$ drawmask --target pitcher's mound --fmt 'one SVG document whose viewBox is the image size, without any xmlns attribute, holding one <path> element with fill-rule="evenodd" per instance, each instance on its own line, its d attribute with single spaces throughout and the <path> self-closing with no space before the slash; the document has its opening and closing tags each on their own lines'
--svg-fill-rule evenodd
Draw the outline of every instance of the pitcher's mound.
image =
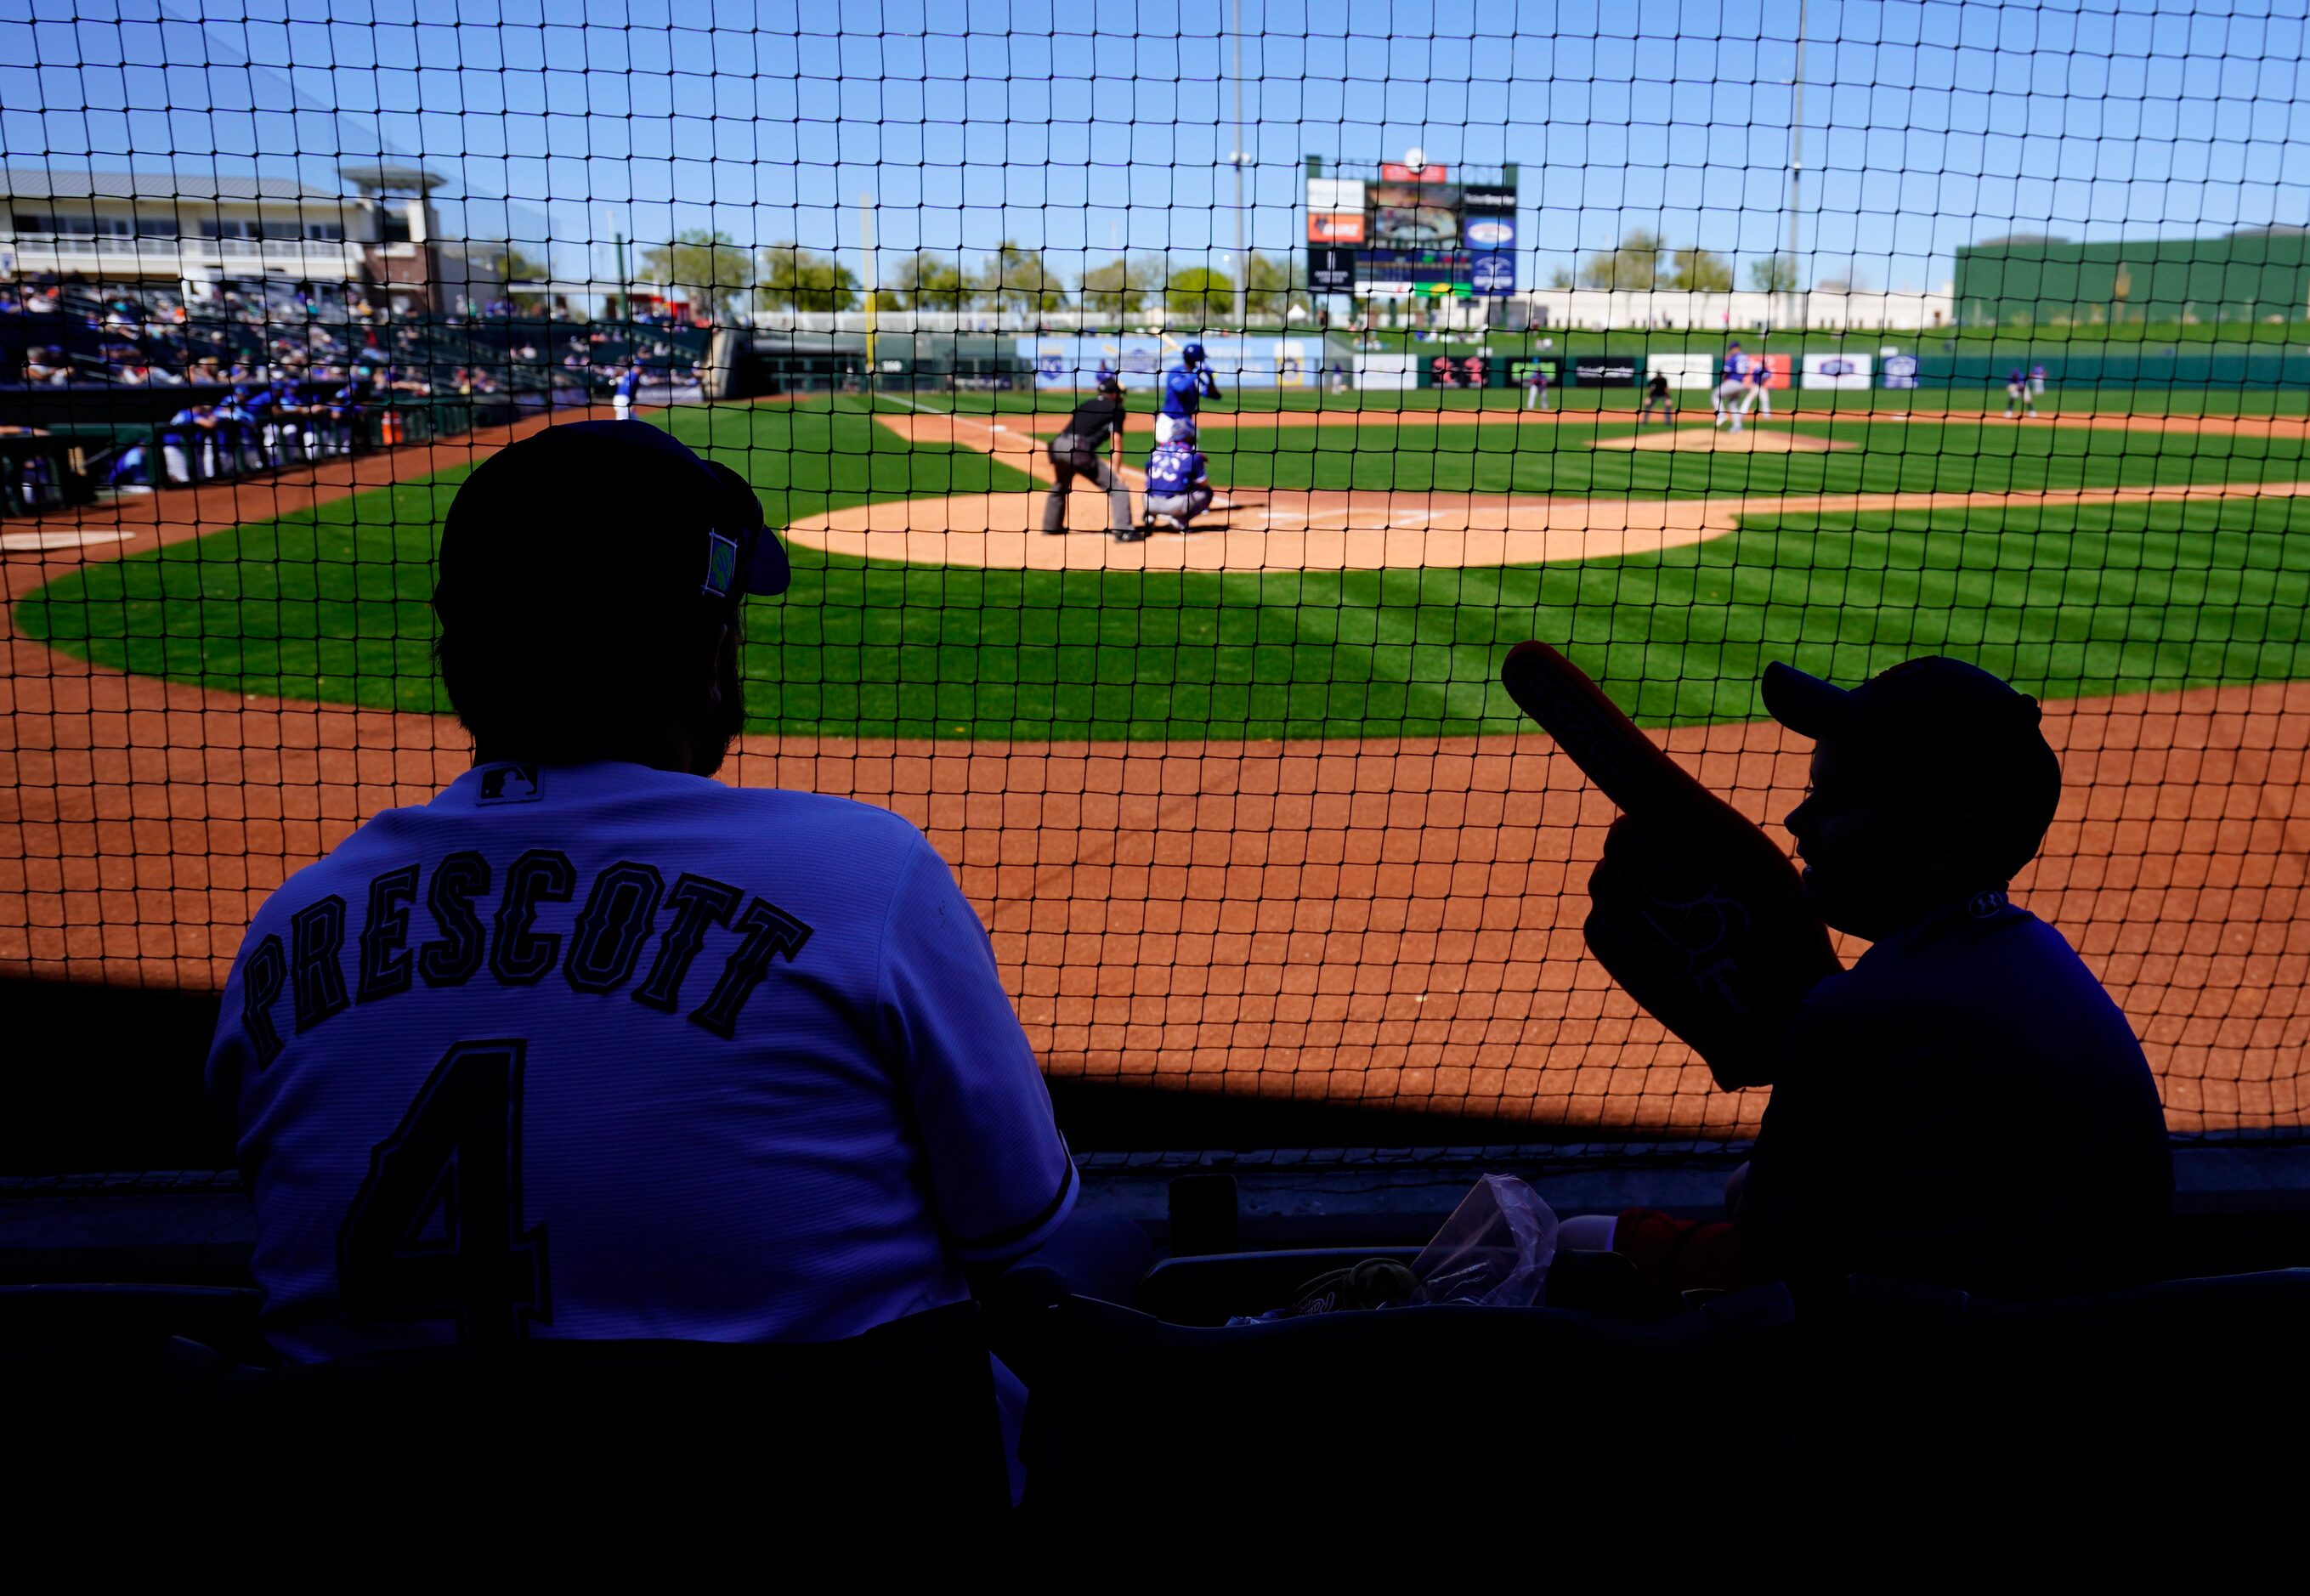
<svg viewBox="0 0 2310 1596">
<path fill-rule="evenodd" d="M 1854 447 L 1854 444 L 1776 428 L 1769 429 L 1751 424 L 1737 434 L 1712 426 L 1681 426 L 1671 428 L 1646 428 L 1629 437 L 1597 440 L 1592 447 L 1598 449 L 1772 453 L 1819 452 Z"/>
</svg>

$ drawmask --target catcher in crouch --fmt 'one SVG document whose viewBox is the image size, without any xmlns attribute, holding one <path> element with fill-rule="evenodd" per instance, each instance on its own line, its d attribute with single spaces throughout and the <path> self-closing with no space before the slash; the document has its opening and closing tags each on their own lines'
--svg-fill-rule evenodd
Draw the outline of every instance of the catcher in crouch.
<svg viewBox="0 0 2310 1596">
<path fill-rule="evenodd" d="M 1764 705 L 1781 724 L 1815 741 L 1808 795 L 1785 819 L 1804 872 L 1792 892 L 1785 863 L 1759 869 L 1736 836 L 1631 813 L 1615 822 L 1590 884 L 1589 945 L 1634 996 L 1699 1051 L 1726 1085 L 1770 1084 L 1773 1093 L 1750 1158 L 1727 1185 L 1729 1223 L 1698 1223 L 1643 1210 L 1568 1220 L 1561 1245 L 1629 1254 L 1665 1303 L 1685 1289 L 1885 1274 L 2002 1296 L 2036 1296 L 2108 1287 L 2158 1275 L 2173 1182 L 2158 1087 L 2127 1019 L 2059 932 L 2009 900 L 2006 885 L 2038 850 L 2055 812 L 2062 776 L 2035 701 L 1970 664 L 1931 656 L 1906 662 L 1848 691 L 1777 663 L 1762 678 Z M 1873 946 L 1844 970 L 1802 920 L 1804 912 Z"/>
</svg>

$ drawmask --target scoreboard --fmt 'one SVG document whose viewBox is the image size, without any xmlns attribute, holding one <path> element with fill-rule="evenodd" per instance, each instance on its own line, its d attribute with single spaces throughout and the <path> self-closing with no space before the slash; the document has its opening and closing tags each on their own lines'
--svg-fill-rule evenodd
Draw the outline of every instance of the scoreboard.
<svg viewBox="0 0 2310 1596">
<path fill-rule="evenodd" d="M 1516 291 L 1517 168 L 1507 165 L 1495 173 L 1456 172 L 1443 164 L 1383 163 L 1373 176 L 1325 175 L 1321 158 L 1309 158 L 1307 175 L 1307 279 L 1311 291 L 1370 296 L 1504 296 Z"/>
</svg>

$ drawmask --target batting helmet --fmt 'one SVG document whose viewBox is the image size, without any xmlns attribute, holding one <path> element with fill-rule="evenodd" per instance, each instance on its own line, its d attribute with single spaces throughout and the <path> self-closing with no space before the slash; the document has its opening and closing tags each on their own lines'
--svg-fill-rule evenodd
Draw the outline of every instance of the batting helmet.
<svg viewBox="0 0 2310 1596">
<path fill-rule="evenodd" d="M 1184 345 L 1181 352 L 1184 362 L 1190 366 L 1203 363 L 1206 359 L 1206 352 L 1203 346 L 1198 342 L 1192 342 Z"/>
</svg>

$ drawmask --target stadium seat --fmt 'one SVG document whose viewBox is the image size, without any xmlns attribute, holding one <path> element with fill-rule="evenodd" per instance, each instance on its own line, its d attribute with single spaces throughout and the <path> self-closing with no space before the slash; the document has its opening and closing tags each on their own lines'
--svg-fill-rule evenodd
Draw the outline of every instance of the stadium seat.
<svg viewBox="0 0 2310 1596">
<path fill-rule="evenodd" d="M 1856 1276 L 1829 1300 L 1805 1299 L 1807 1375 L 1797 1433 L 1800 1466 L 1824 1486 L 1859 1476 L 1925 1493 L 1951 1479 L 2083 1502 L 2107 1502 L 2153 1477 L 2213 1491 L 2247 1488 L 2260 1474 L 2274 1415 L 2254 1401 L 2240 1401 L 2234 1382 L 2250 1371 L 2289 1371 L 2310 1340 L 2310 1268 L 2175 1280 L 2098 1295 L 2016 1303 L 1900 1280 Z"/>
<path fill-rule="evenodd" d="M 412 1480 L 446 1491 L 464 1484 L 685 1513 L 743 1511 L 751 1522 L 793 1511 L 921 1500 L 950 1512 L 1005 1509 L 1011 1500 L 990 1362 L 976 1305 L 966 1303 L 911 1316 L 845 1340 L 815 1344 L 743 1345 L 665 1340 L 534 1341 L 505 1349 L 449 1348 L 359 1357 L 278 1372 L 236 1369 L 184 1341 L 65 1349 L 41 1358 L 0 1360 L 10 1406 L 38 1395 L 50 1445 L 102 1452 L 137 1443 L 195 1437 L 217 1464 L 324 1480 L 343 1501 L 400 1513 Z"/>
<path fill-rule="evenodd" d="M 1777 1286 L 1725 1297 L 1689 1314 L 1630 1321 L 1557 1308 L 1507 1309 L 1446 1306 L 1335 1314 L 1226 1329 L 1167 1324 L 1144 1313 L 1077 1298 L 1060 1306 L 1059 1357 L 1030 1409 L 1030 1506 L 1063 1508 L 1129 1497 L 1138 1508 L 1177 1512 L 1228 1502 L 1264 1515 L 1368 1501 L 1401 1521 L 1451 1488 L 1471 1489 L 1502 1505 L 1501 1460 L 1523 1459 L 1536 1488 L 1545 1478 L 1602 1479 L 1656 1465 L 1663 1438 L 1707 1420 L 1738 1392 L 1747 1445 L 1768 1448 L 1774 1403 L 1796 1327 L 1793 1299 Z M 1552 1475 L 1543 1463 L 1550 1453 L 1566 1461 Z"/>
</svg>

